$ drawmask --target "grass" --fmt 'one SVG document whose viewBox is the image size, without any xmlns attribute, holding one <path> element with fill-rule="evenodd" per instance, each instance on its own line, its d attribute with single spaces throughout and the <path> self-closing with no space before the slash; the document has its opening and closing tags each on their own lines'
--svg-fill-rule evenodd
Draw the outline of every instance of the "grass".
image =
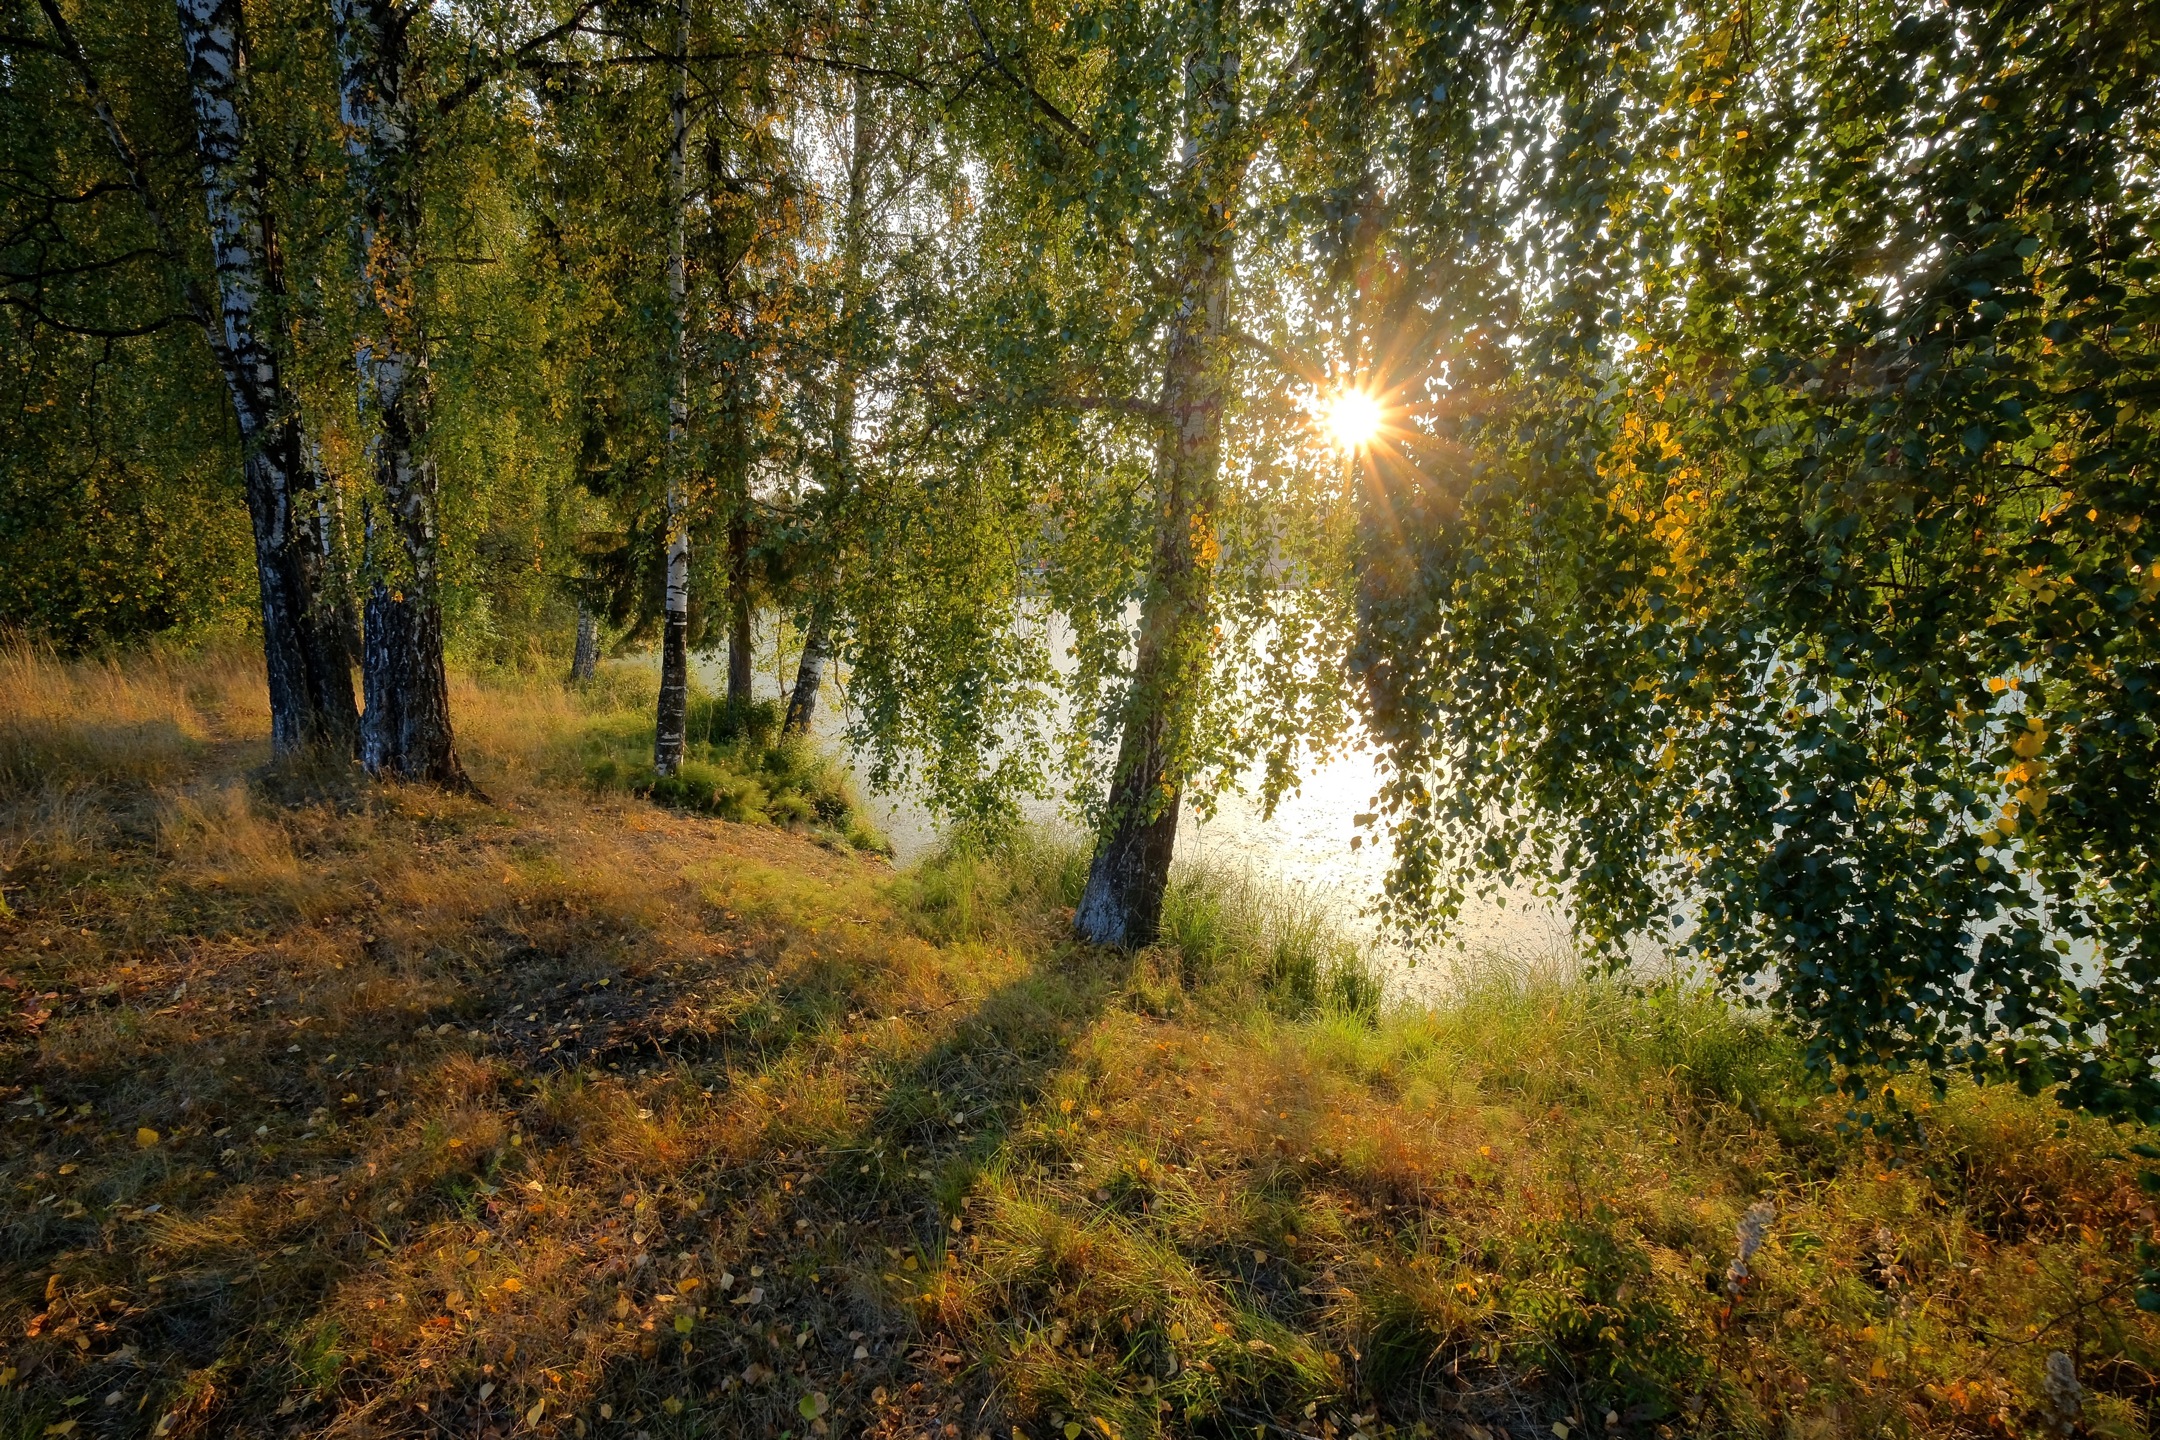
<svg viewBox="0 0 2160 1440">
<path fill-rule="evenodd" d="M 454 1435 L 904 1437 L 1607 1435 L 1952 1436 L 2053 1434 L 2042 1372 L 2062 1350 L 2085 1386 L 2079 1434 L 2146 1435 L 2159 1325 L 2129 1304 L 2134 1245 L 2155 1223 L 2117 1134 L 2008 1093 L 1956 1088 L 1925 1112 L 1929 1143 L 1904 1150 L 1845 1134 L 1777 1036 L 1691 990 L 1516 968 L 1469 974 L 1442 1008 L 1397 1012 L 1320 918 L 1230 875 L 1180 874 L 1163 946 L 1126 960 L 1074 949 L 1063 937 L 1084 856 L 1054 836 L 946 855 L 908 873 L 774 825 L 737 824 L 583 783 L 590 732 L 616 700 L 540 684 L 456 682 L 462 747 L 491 802 L 269 775 L 253 667 L 227 653 L 72 667 L 16 650 L 0 661 L 0 1117 L 0 1436 Z M 1742 1215 L 1767 1198 L 1776 1209 L 1744 1282 L 1727 1283 Z"/>
<path fill-rule="evenodd" d="M 660 776 L 653 763 L 653 697 L 631 689 L 626 693 L 619 686 L 599 691 L 610 703 L 587 723 L 583 745 L 586 779 L 597 788 L 622 790 L 669 806 L 741 823 L 773 824 L 808 833 L 825 845 L 889 856 L 893 847 L 859 812 L 859 802 L 844 771 L 805 738 L 780 736 L 780 707 L 768 700 L 737 707 L 693 690 L 687 713 L 685 758 L 673 775 Z"/>
</svg>

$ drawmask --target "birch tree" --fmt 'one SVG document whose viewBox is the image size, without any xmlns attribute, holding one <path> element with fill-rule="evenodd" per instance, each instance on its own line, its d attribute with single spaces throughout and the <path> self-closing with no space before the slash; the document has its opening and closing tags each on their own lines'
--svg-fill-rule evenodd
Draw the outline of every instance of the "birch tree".
<svg viewBox="0 0 2160 1440">
<path fill-rule="evenodd" d="M 184 250 L 135 146 L 110 105 L 79 39 L 55 0 L 40 0 L 40 7 L 82 85 L 128 181 L 146 211 L 165 265 L 187 313 L 200 325 L 225 385 L 239 432 L 245 493 L 254 541 L 274 755 L 317 749 L 351 753 L 358 729 L 344 629 L 326 582 L 328 550 L 321 497 L 325 484 L 317 450 L 307 433 L 276 335 L 285 286 L 260 159 L 251 146 L 247 91 L 247 50 L 238 0 L 180 0 L 177 5 L 216 288 L 215 304 L 194 280 Z"/>
<path fill-rule="evenodd" d="M 369 444 L 376 486 L 386 505 L 395 548 L 369 533 L 371 575 L 364 611 L 362 762 L 377 777 L 468 785 L 454 748 L 443 653 L 437 559 L 436 474 L 427 447 L 429 421 L 425 345 L 419 312 L 420 122 L 412 90 L 418 76 L 411 31 L 425 14 L 396 0 L 332 0 L 338 54 L 340 111 L 355 209 L 353 231 L 359 276 L 360 339 L 355 356 L 361 413 L 371 429 Z"/>
<path fill-rule="evenodd" d="M 1445 924 L 1475 889 L 1521 880 L 1567 888 L 1579 944 L 1620 966 L 1637 938 L 1683 950 L 1727 993 L 1789 1022 L 1820 1078 L 1841 1082 L 1862 1116 L 1898 1113 L 1921 1081 L 2006 1079 L 2117 1121 L 2160 1122 L 2160 787 L 2160 422 L 2160 257 L 2152 190 L 2160 138 L 2149 5 L 1963 1 L 1922 10 L 1890 3 L 1590 14 L 1542 29 L 1539 75 L 1562 98 L 1525 135 L 1549 161 L 1517 188 L 1522 286 L 1510 362 L 1490 385 L 1419 418 L 1437 462 L 1372 496 L 1357 662 L 1386 766 L 1379 813 L 1395 840 L 1390 901 L 1406 924 Z M 2160 1271 L 2137 1303 L 2160 1309 Z"/>
<path fill-rule="evenodd" d="M 178 0 L 223 332 L 222 358 L 244 447 L 246 487 L 256 540 L 274 746 L 280 753 L 313 744 L 351 754 L 359 737 L 344 619 L 330 590 L 328 485 L 280 352 L 277 332 L 287 290 L 260 157 L 251 145 L 247 93 L 247 48 L 240 0 Z"/>
<path fill-rule="evenodd" d="M 985 547 L 1005 547 L 1017 582 L 1001 581 L 989 549 L 962 559 L 965 525 L 909 539 L 933 571 L 965 584 L 994 583 L 978 603 L 1004 620 L 869 616 L 851 663 L 872 746 L 921 751 L 933 789 L 994 816 L 998 792 L 1030 780 L 1029 749 L 1063 753 L 1080 784 L 1100 787 L 1082 807 L 1096 840 L 1074 931 L 1088 943 L 1135 947 L 1155 940 L 1183 809 L 1206 809 L 1257 762 L 1268 799 L 1294 785 L 1299 754 L 1329 745 L 1345 721 L 1340 652 L 1347 625 L 1345 468 L 1311 418 L 1330 393 L 1365 383 L 1325 265 L 1338 219 L 1298 200 L 1354 194 L 1364 169 L 1335 112 L 1356 102 L 1341 81 L 1370 43 L 1357 7 L 1247 7 L 1234 0 L 1168 6 L 1117 0 L 1039 20 L 1025 8 L 968 12 L 957 21 L 971 36 L 967 143 L 984 157 L 967 241 L 981 257 L 926 368 L 948 411 L 933 430 L 970 437 L 946 463 L 973 471 Z M 939 718 L 908 692 L 970 696 L 954 718 Z M 1053 672 L 1052 621 L 1067 659 Z"/>
<path fill-rule="evenodd" d="M 688 413 L 684 351 L 686 318 L 688 191 L 686 154 L 689 130 L 689 0 L 677 0 L 667 171 L 669 240 L 668 265 L 668 432 L 663 459 L 666 509 L 664 622 L 654 761 L 657 773 L 670 776 L 679 769 L 684 755 L 687 715 L 690 560 L 690 519 L 687 492 Z"/>
<path fill-rule="evenodd" d="M 855 473 L 859 393 L 874 176 L 880 145 L 873 87 L 858 75 L 848 83 L 848 128 L 837 244 L 839 308 L 833 372 L 825 483 L 817 500 L 821 535 L 812 541 L 813 565 L 829 569 L 845 562 L 834 531 L 843 524 Z M 813 724 L 820 691 L 831 652 L 837 586 L 829 573 L 814 577 L 802 645 L 783 720 L 783 734 L 807 734 Z"/>
<path fill-rule="evenodd" d="M 1089 943 L 1124 947 L 1152 943 L 1159 925 L 1193 745 L 1193 732 L 1209 641 L 1224 411 L 1228 398 L 1228 305 L 1236 226 L 1252 147 L 1240 123 L 1244 85 L 1239 0 L 1215 0 L 1196 6 L 1183 67 L 1182 144 L 1171 200 L 1178 219 L 1170 249 L 1172 306 L 1156 406 L 1154 526 L 1147 586 L 1141 605 L 1136 656 L 1122 709 L 1119 750 L 1086 886 L 1074 918 L 1075 932 Z"/>
</svg>

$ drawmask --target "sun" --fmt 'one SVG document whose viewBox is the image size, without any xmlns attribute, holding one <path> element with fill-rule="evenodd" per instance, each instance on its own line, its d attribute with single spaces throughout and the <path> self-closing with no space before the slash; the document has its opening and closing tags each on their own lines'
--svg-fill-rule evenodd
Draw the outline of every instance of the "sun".
<svg viewBox="0 0 2160 1440">
<path fill-rule="evenodd" d="M 1380 403 L 1373 395 L 1358 389 L 1345 389 L 1323 403 L 1321 416 L 1334 443 L 1345 451 L 1361 450 L 1374 439 L 1380 427 L 1382 415 Z"/>
</svg>

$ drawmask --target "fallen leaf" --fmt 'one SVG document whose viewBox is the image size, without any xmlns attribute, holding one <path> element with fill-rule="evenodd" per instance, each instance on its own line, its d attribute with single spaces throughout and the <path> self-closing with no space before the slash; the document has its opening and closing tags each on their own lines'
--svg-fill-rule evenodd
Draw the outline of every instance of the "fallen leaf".
<svg viewBox="0 0 2160 1440">
<path fill-rule="evenodd" d="M 142 1148 L 149 1148 L 159 1143 L 161 1137 L 158 1131 L 149 1127 L 140 1127 L 136 1132 L 135 1137 L 137 1145 Z"/>
</svg>

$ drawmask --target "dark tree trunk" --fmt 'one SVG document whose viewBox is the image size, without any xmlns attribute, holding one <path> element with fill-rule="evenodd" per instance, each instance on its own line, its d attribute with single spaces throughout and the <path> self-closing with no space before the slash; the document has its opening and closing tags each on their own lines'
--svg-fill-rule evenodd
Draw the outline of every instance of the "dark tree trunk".
<svg viewBox="0 0 2160 1440">
<path fill-rule="evenodd" d="M 1156 527 L 1133 676 L 1124 699 L 1120 748 L 1088 878 L 1074 918 L 1075 936 L 1088 943 L 1129 950 L 1157 940 L 1209 656 L 1218 478 L 1225 401 L 1228 285 L 1232 260 L 1231 206 L 1244 169 L 1237 146 L 1236 54 L 1219 14 L 1229 6 L 1219 0 L 1208 42 L 1187 63 L 1187 115 L 1197 144 L 1186 182 L 1201 222 L 1191 230 L 1178 270 L 1179 299 L 1165 358 L 1156 460 Z"/>
<path fill-rule="evenodd" d="M 589 681 L 595 675 L 599 653 L 599 639 L 597 618 L 588 606 L 582 603 L 578 606 L 576 639 L 570 678 L 577 682 Z"/>
<path fill-rule="evenodd" d="M 782 729 L 784 735 L 807 735 L 813 724 L 824 672 L 829 656 L 827 632 L 828 626 L 826 609 L 821 604 L 813 610 L 805 635 L 794 683 L 789 696 Z"/>
<path fill-rule="evenodd" d="M 1074 918 L 1076 936 L 1089 943 L 1120 948 L 1144 947 L 1157 940 L 1172 859 L 1197 698 L 1208 661 L 1214 504 L 1221 432 L 1221 394 L 1208 365 L 1210 330 L 1220 335 L 1221 274 L 1196 285 L 1204 303 L 1190 316 L 1181 316 L 1167 357 L 1164 393 L 1169 432 L 1159 446 L 1157 525 L 1134 672 L 1125 699 L 1120 749 L 1088 880 Z"/>
<path fill-rule="evenodd" d="M 363 659 L 363 760 L 371 773 L 395 778 L 425 780 L 460 789 L 471 788 L 449 743 L 451 734 L 439 609 L 412 596 L 401 596 L 379 580 L 370 589 L 366 606 Z"/>
<path fill-rule="evenodd" d="M 728 530 L 728 603 L 729 619 L 726 703 L 739 713 L 751 702 L 753 673 L 752 622 L 749 567 L 750 555 L 750 533 L 747 494 L 738 494 Z"/>
<path fill-rule="evenodd" d="M 655 768 L 661 775 L 672 775 L 679 769 L 685 752 L 687 720 L 687 612 L 671 609 L 666 614 L 663 636 L 661 678 L 656 727 Z"/>
<path fill-rule="evenodd" d="M 372 422 L 375 477 L 401 544 L 369 585 L 363 653 L 362 763 L 375 776 L 471 789 L 454 747 L 442 646 L 436 514 L 437 475 L 427 448 L 430 412 L 425 347 L 417 311 L 420 120 L 408 90 L 412 63 L 408 30 L 424 12 L 395 0 L 332 0 L 338 51 L 341 115 L 357 210 L 353 234 L 360 263 L 362 336 L 355 355 L 361 414 Z"/>
<path fill-rule="evenodd" d="M 262 448 L 246 458 L 244 476 L 256 545 L 274 754 L 318 749 L 352 759 L 358 747 L 359 723 L 351 675 L 353 658 L 341 614 L 328 588 L 323 551 L 314 533 L 310 485 L 297 479 L 307 473 L 297 416 L 287 416 L 262 437 Z"/>
</svg>

